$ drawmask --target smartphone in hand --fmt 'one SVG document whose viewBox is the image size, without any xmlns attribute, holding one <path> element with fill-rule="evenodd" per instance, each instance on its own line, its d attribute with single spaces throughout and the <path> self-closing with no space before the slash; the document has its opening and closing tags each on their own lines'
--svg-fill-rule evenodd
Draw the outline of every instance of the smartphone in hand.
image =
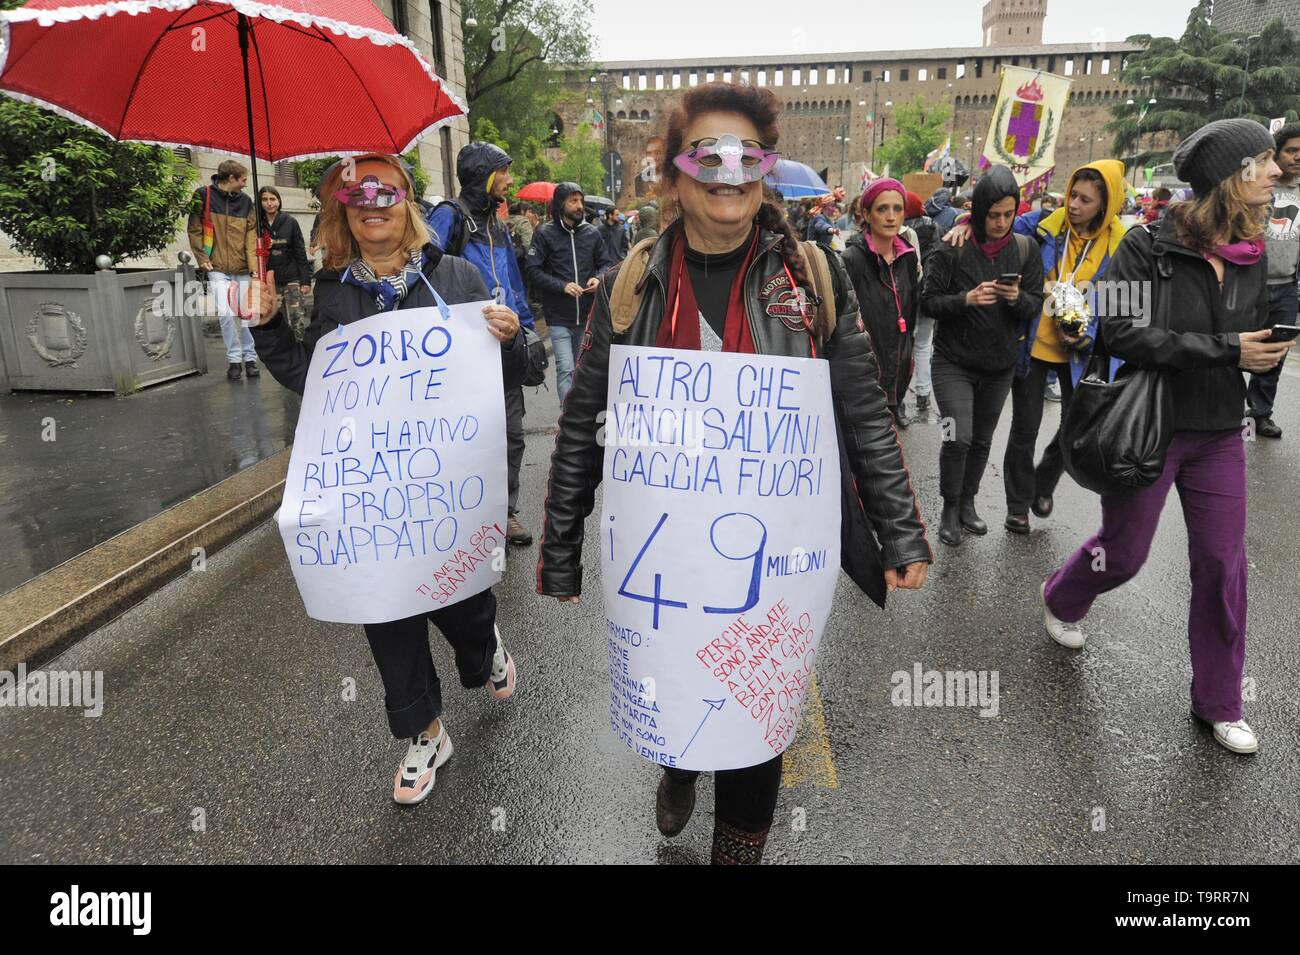
<svg viewBox="0 0 1300 955">
<path fill-rule="evenodd" d="M 1270 343 L 1279 343 L 1295 340 L 1300 334 L 1300 326 L 1276 324 L 1272 326 L 1271 332 L 1270 336 L 1262 341 Z"/>
<path fill-rule="evenodd" d="M 995 281 L 996 284 L 1005 286 L 1016 285 L 1020 280 L 1020 273 L 1002 273 Z"/>
</svg>

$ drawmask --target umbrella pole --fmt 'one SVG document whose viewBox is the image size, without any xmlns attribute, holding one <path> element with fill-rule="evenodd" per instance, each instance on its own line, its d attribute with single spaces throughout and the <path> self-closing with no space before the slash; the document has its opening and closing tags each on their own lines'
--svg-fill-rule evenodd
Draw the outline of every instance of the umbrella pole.
<svg viewBox="0 0 1300 955">
<path fill-rule="evenodd" d="M 249 65 L 249 38 L 251 27 L 248 19 L 242 12 L 238 17 L 237 26 L 238 38 L 242 61 L 248 134 L 254 197 L 254 219 L 257 238 L 258 282 L 265 281 L 269 251 L 261 225 L 261 216 L 257 166 L 257 156 L 255 148 L 255 128 L 252 101 Z"/>
</svg>

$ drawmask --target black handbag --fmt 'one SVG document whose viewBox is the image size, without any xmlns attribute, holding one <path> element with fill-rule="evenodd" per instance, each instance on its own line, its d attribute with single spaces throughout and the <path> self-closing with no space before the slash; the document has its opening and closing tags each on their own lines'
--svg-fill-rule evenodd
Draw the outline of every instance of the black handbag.
<svg viewBox="0 0 1300 955">
<path fill-rule="evenodd" d="M 520 326 L 524 337 L 524 345 L 527 350 L 527 362 L 522 385 L 532 387 L 542 385 L 545 381 L 545 373 L 549 363 L 546 351 L 545 342 L 532 330 L 524 326 Z"/>
<path fill-rule="evenodd" d="M 1098 323 L 1097 341 L 1084 374 L 1075 387 L 1062 428 L 1061 447 L 1067 471 L 1078 484 L 1101 495 L 1126 494 L 1151 485 L 1162 475 L 1168 448 L 1174 433 L 1173 391 L 1168 369 L 1138 368 L 1125 364 L 1110 381 L 1110 357 L 1102 328 L 1103 322 Z M 1169 266 L 1163 255 L 1157 255 L 1157 277 L 1153 284 L 1153 326 L 1169 328 L 1169 290 L 1162 288 L 1169 277 Z"/>
</svg>

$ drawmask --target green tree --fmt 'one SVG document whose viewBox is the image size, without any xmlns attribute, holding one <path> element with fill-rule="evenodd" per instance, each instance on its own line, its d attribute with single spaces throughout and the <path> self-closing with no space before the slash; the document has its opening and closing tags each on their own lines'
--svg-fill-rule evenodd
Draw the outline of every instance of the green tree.
<svg viewBox="0 0 1300 955">
<path fill-rule="evenodd" d="M 551 112 L 562 91 L 562 80 L 555 66 L 583 67 L 590 57 L 591 0 L 462 0 L 462 17 L 476 20 L 476 26 L 463 28 L 470 129 L 477 130 L 480 119 L 492 121 L 504 146 L 516 159 L 530 137 L 542 143 L 549 137 Z"/>
<path fill-rule="evenodd" d="M 934 104 L 921 95 L 909 102 L 901 105 L 893 112 L 894 135 L 877 148 L 878 163 L 882 169 L 887 163 L 892 176 L 897 177 L 921 170 L 926 156 L 944 141 L 948 134 L 948 125 L 952 115 L 950 105 L 945 103 Z"/>
<path fill-rule="evenodd" d="M 585 195 L 603 195 L 606 189 L 604 184 L 605 174 L 601 161 L 602 148 L 600 140 L 592 136 L 591 127 L 585 123 L 580 125 L 573 136 L 563 138 L 560 147 L 563 157 L 554 169 L 555 182 L 572 181 L 580 185 Z"/>
<path fill-rule="evenodd" d="M 512 153 L 516 192 L 525 184 L 536 181 L 556 181 L 554 166 L 546 156 L 544 144 L 539 138 L 530 136 Z"/>
<path fill-rule="evenodd" d="M 1242 116 L 1266 123 L 1271 117 L 1295 118 L 1300 110 L 1300 59 L 1294 35 L 1279 18 L 1260 30 L 1257 39 L 1250 43 L 1246 35 L 1221 32 L 1210 25 L 1211 0 L 1201 0 L 1191 12 L 1181 39 L 1137 35 L 1127 38 L 1145 49 L 1128 57 L 1121 74 L 1123 81 L 1140 89 L 1132 104 L 1112 106 L 1113 117 L 1105 129 L 1115 135 L 1114 148 L 1116 155 L 1139 153 L 1135 160 L 1144 164 L 1157 154 L 1140 148 L 1138 137 L 1167 131 L 1180 141 L 1205 124 L 1218 119 Z M 1249 48 L 1249 75 L 1245 72 Z"/>
<path fill-rule="evenodd" d="M 82 125 L 35 106 L 0 95 L 0 229 L 8 235 L 16 249 L 39 260 L 49 272 L 93 273 L 97 255 L 109 255 L 115 263 L 161 251 L 176 235 L 178 218 L 189 210 L 194 169 L 168 149 L 133 143 L 120 143 Z"/>
</svg>

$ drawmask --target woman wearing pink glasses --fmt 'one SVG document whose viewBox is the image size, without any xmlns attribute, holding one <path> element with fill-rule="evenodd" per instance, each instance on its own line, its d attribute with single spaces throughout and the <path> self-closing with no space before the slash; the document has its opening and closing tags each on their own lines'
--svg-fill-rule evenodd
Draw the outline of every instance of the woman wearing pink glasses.
<svg viewBox="0 0 1300 955">
<path fill-rule="evenodd" d="M 781 104 L 771 89 L 716 83 L 690 89 L 671 112 L 666 137 L 663 207 L 671 224 L 653 243 L 634 307 L 612 317 L 611 293 L 619 272 L 608 272 L 597 291 L 578 369 L 562 413 L 551 466 L 538 577 L 538 592 L 576 604 L 582 591 L 582 558 L 585 519 L 593 509 L 604 449 L 598 437 L 606 408 L 612 344 L 827 359 L 836 414 L 846 444 L 844 482 L 853 508 L 861 508 L 871 526 L 845 546 L 845 559 L 861 559 L 866 583 L 882 600 L 886 589 L 921 587 L 932 557 L 851 285 L 837 257 L 799 243 L 773 193 L 765 195 L 762 179 L 775 162 Z M 781 786 L 782 756 L 755 765 L 716 771 L 712 857 L 715 865 L 760 862 Z M 667 767 L 659 782 L 656 805 L 656 823 L 666 837 L 680 834 L 692 816 L 698 772 Z M 828 308 L 815 308 L 809 267 L 830 271 L 836 315 L 832 323 Z M 646 250 L 640 244 L 618 269 Z"/>
<path fill-rule="evenodd" d="M 395 156 L 371 155 L 334 165 L 321 187 L 321 218 L 317 240 L 324 251 L 324 267 L 317 273 L 312 317 L 300 343 L 296 341 L 285 318 L 272 273 L 257 289 L 253 301 L 254 340 L 259 357 L 280 384 L 302 395 L 315 344 L 336 327 L 396 309 L 434 307 L 434 288 L 448 305 L 489 299 L 481 274 L 464 259 L 442 255 L 430 242 L 421 211 L 413 200 L 413 183 Z M 496 600 L 490 589 L 455 604 L 419 616 L 363 626 L 385 687 L 385 709 L 393 736 L 411 741 L 394 780 L 393 799 L 401 804 L 417 804 L 431 792 L 437 769 L 452 755 L 452 744 L 443 721 L 441 692 L 428 641 L 428 623 L 433 622 L 452 646 L 461 682 L 466 688 L 485 687 L 498 700 L 513 695 L 516 669 L 496 626 Z M 517 339 L 519 320 L 510 308 L 492 303 L 483 309 L 487 332 L 501 342 L 504 384 L 507 391 L 522 382 L 527 349 Z"/>
</svg>

